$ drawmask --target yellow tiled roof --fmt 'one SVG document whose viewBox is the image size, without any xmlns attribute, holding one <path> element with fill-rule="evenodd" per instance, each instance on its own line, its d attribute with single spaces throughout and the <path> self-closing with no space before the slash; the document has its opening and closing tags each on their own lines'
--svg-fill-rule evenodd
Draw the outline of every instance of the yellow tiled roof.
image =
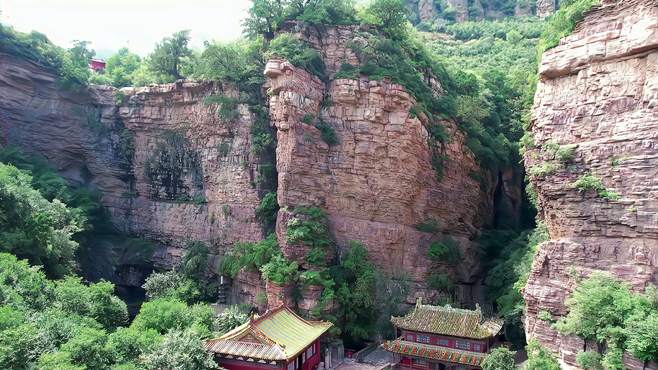
<svg viewBox="0 0 658 370">
<path fill-rule="evenodd" d="M 391 352 L 405 355 L 462 364 L 473 366 L 480 366 L 487 354 L 437 346 L 433 345 L 419 343 L 406 341 L 401 338 L 392 341 L 388 341 L 381 345 L 383 348 Z"/>
<path fill-rule="evenodd" d="M 405 317 L 392 317 L 391 320 L 396 327 L 408 330 L 443 335 L 475 339 L 484 339 L 498 334 L 502 327 L 503 321 L 499 319 L 484 320 L 479 307 L 475 310 L 469 310 L 450 307 L 449 305 L 443 306 L 439 306 L 423 305 L 421 301 L 418 301 L 415 307 Z"/>
<path fill-rule="evenodd" d="M 237 357 L 244 357 L 275 361 L 280 360 L 287 360 L 295 357 L 328 330 L 333 325 L 329 322 L 304 320 L 287 307 L 281 307 L 271 311 L 266 312 L 263 316 L 251 319 L 245 324 L 236 328 L 216 339 L 206 341 L 206 349 L 215 353 Z"/>
</svg>

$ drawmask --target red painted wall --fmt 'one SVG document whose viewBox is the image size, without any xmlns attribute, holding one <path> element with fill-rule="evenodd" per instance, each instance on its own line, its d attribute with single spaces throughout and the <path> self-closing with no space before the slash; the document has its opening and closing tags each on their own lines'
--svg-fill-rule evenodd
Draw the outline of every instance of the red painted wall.
<svg viewBox="0 0 658 370">
<path fill-rule="evenodd" d="M 413 342 L 418 342 L 417 339 L 418 335 L 429 335 L 430 339 L 430 343 L 428 344 L 439 346 L 451 348 L 456 348 L 456 340 L 465 341 L 470 343 L 470 351 L 477 352 L 485 353 L 488 352 L 488 341 L 479 341 L 467 339 L 458 338 L 454 337 L 440 336 L 436 335 L 410 331 L 402 330 L 402 336 L 405 340 Z M 476 351 L 472 348 L 474 344 L 480 344 L 480 350 Z M 448 345 L 439 344 L 439 339 L 448 341 Z"/>
</svg>

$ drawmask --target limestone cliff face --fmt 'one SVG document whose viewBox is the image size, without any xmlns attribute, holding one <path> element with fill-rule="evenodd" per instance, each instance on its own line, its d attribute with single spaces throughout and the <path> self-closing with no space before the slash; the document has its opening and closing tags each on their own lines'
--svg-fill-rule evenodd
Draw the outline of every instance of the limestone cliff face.
<svg viewBox="0 0 658 370">
<path fill-rule="evenodd" d="M 236 96 L 234 89 L 216 84 L 183 82 L 144 88 L 117 89 L 97 87 L 74 93 L 62 91 L 57 85 L 55 75 L 41 66 L 0 53 L 0 119 L 4 143 L 18 146 L 27 152 L 44 156 L 66 177 L 75 183 L 99 190 L 116 228 L 125 233 L 146 238 L 156 243 L 157 247 L 149 263 L 158 268 L 169 268 L 178 261 L 188 240 L 206 241 L 215 255 L 222 255 L 237 241 L 253 241 L 262 239 L 264 233 L 254 214 L 259 201 L 257 188 L 258 165 L 250 151 L 250 132 L 252 118 L 246 107 L 239 105 L 230 121 L 219 118 L 217 105 L 203 103 L 209 95 Z M 120 266 L 95 266 L 100 270 L 121 270 Z M 133 273 L 125 284 L 141 285 Z M 116 278 L 111 272 L 98 271 L 99 277 Z M 105 254 L 99 250 L 91 253 Z"/>
<path fill-rule="evenodd" d="M 303 263 L 308 249 L 298 245 L 289 245 L 286 240 L 286 226 L 296 206 L 319 206 L 327 212 L 332 233 L 338 244 L 345 247 L 351 239 L 364 243 L 377 266 L 397 276 L 408 275 L 414 284 L 413 292 L 418 295 L 429 295 L 425 283 L 431 265 L 427 256 L 429 242 L 437 238 L 434 234 L 420 231 L 415 226 L 436 219 L 442 233 L 458 241 L 463 251 L 464 261 L 456 266 L 443 266 L 461 285 L 460 300 L 472 299 L 471 287 L 479 272 L 479 250 L 472 240 L 492 217 L 493 197 L 483 191 L 471 174 L 480 171 L 472 154 L 464 144 L 464 136 L 450 120 L 442 123 L 452 138 L 444 149 L 444 175 L 439 181 L 432 165 L 432 149 L 428 142 L 428 133 L 422 121 L 409 112 L 416 102 L 402 86 L 383 81 L 370 81 L 366 79 L 330 79 L 326 83 L 283 60 L 270 60 L 265 71 L 268 80 L 270 100 L 270 119 L 277 129 L 278 202 L 281 207 L 278 215 L 277 230 L 279 242 L 288 257 Z M 352 27 L 339 27 L 318 31 L 300 30 L 301 35 L 322 53 L 330 77 L 344 61 L 358 64 L 352 50 L 346 45 L 355 35 Z M 320 131 L 314 124 L 318 118 L 331 126 L 337 137 L 337 142 L 331 145 L 324 141 Z"/>
<path fill-rule="evenodd" d="M 643 291 L 647 283 L 657 284 L 658 258 L 658 106 L 658 4 L 652 0 L 604 1 L 602 6 L 589 13 L 572 35 L 562 40 L 561 44 L 544 55 L 540 68 L 541 80 L 538 87 L 533 110 L 533 131 L 536 147 L 526 155 L 526 167 L 531 168 L 551 159 L 545 144 L 577 145 L 573 162 L 542 178 L 537 177 L 532 181 L 538 192 L 541 213 L 549 229 L 551 240 L 541 245 L 524 294 L 527 303 L 526 332 L 557 353 L 567 365 L 575 366 L 575 355 L 589 345 L 577 338 L 560 335 L 548 323 L 538 319 L 538 313 L 544 309 L 556 316 L 567 314 L 564 303 L 576 284 L 576 278 L 589 275 L 595 271 L 606 271 L 630 283 L 636 291 Z M 600 178 L 607 188 L 620 194 L 620 200 L 603 199 L 593 191 L 582 192 L 570 185 L 586 172 Z M 628 369 L 641 369 L 642 365 L 627 358 Z"/>
</svg>

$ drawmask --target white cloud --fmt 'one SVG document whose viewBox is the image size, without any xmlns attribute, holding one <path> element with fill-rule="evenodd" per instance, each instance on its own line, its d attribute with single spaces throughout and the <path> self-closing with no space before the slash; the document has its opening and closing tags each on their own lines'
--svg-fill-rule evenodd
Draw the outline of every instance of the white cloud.
<svg viewBox="0 0 658 370">
<path fill-rule="evenodd" d="M 102 54 L 127 46 L 134 52 L 143 55 L 149 54 L 156 42 L 178 30 L 188 29 L 192 31 L 192 47 L 201 48 L 204 40 L 231 40 L 241 37 L 241 22 L 245 17 L 251 1 L 245 0 L 58 0 L 0 0 L 0 19 L 20 31 L 27 32 L 35 30 L 45 34 L 55 43 L 68 48 L 73 40 L 86 40 L 92 42 L 92 47 Z"/>
</svg>

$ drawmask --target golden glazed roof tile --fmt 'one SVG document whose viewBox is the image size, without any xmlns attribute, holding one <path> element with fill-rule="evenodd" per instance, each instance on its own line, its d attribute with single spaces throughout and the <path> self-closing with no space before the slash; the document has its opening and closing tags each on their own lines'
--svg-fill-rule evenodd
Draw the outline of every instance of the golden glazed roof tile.
<svg viewBox="0 0 658 370">
<path fill-rule="evenodd" d="M 305 320 L 286 307 L 281 307 L 272 311 L 268 311 L 262 317 L 253 318 L 248 322 L 228 332 L 220 337 L 206 342 L 206 348 L 213 353 L 238 357 L 246 357 L 267 360 L 287 360 L 295 357 L 322 335 L 333 325 L 329 322 Z M 254 343 L 254 339 L 258 339 L 261 343 Z"/>
<path fill-rule="evenodd" d="M 408 330 L 435 334 L 467 338 L 476 339 L 483 339 L 497 335 L 500 331 L 504 322 L 499 319 L 484 320 L 479 306 L 474 310 L 470 310 L 455 308 L 448 305 L 442 306 L 423 305 L 420 299 L 414 308 L 406 316 L 400 317 L 392 317 L 391 320 L 396 327 Z"/>
</svg>

